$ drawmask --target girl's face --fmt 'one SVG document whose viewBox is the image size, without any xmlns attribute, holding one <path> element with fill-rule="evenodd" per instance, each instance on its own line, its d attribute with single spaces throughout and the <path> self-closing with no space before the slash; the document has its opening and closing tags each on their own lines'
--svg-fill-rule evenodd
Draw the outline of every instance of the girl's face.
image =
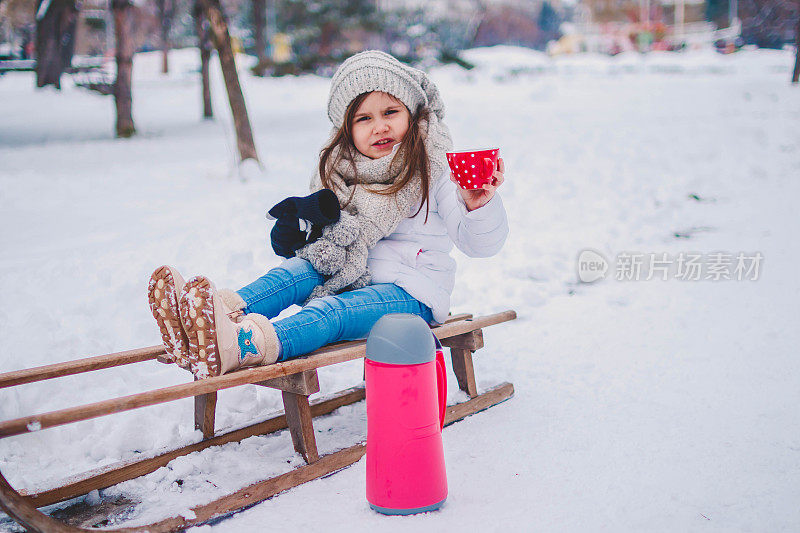
<svg viewBox="0 0 800 533">
<path fill-rule="evenodd" d="M 367 96 L 355 112 L 351 129 L 353 142 L 357 150 L 364 155 L 372 159 L 376 159 L 389 154 L 393 146 L 401 142 L 409 127 L 410 113 L 403 103 L 387 93 L 375 91 Z"/>
</svg>

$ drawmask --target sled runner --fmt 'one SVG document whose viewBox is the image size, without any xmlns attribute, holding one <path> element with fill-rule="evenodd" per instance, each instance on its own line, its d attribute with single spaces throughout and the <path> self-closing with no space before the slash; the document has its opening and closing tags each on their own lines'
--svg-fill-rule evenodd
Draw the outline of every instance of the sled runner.
<svg viewBox="0 0 800 533">
<path fill-rule="evenodd" d="M 365 341 L 349 341 L 326 346 L 307 356 L 279 363 L 246 369 L 215 377 L 79 406 L 0 422 L 0 439 L 137 408 L 191 397 L 195 397 L 195 427 L 203 432 L 203 440 L 153 457 L 111 465 L 70 478 L 69 483 L 38 493 L 14 490 L 0 471 L 0 507 L 12 518 L 30 531 L 53 533 L 97 530 L 67 525 L 37 509 L 153 472 L 177 457 L 218 445 L 239 441 L 251 436 L 272 433 L 288 427 L 295 449 L 308 463 L 284 474 L 254 484 L 207 504 L 195 507 L 185 516 L 172 517 L 143 527 L 113 529 L 117 531 L 162 532 L 179 530 L 209 522 L 251 506 L 280 492 L 344 468 L 358 461 L 366 451 L 363 442 L 323 456 L 318 455 L 312 418 L 330 413 L 339 407 L 363 400 L 366 393 L 362 384 L 310 402 L 309 396 L 319 391 L 317 368 L 365 357 Z M 443 345 L 450 348 L 452 363 L 459 386 L 471 399 L 447 407 L 445 426 L 510 398 L 514 392 L 512 383 L 502 383 L 480 394 L 477 389 L 472 363 L 472 353 L 484 346 L 482 328 L 516 319 L 516 313 L 512 310 L 473 319 L 471 315 L 452 316 L 445 324 L 432 329 Z M 250 426 L 225 433 L 215 433 L 214 425 L 217 391 L 245 384 L 253 384 L 282 390 L 284 413 Z M 168 363 L 162 345 L 0 374 L 0 389 L 7 387 L 155 359 Z M 108 525 L 97 514 L 85 526 Z"/>
</svg>

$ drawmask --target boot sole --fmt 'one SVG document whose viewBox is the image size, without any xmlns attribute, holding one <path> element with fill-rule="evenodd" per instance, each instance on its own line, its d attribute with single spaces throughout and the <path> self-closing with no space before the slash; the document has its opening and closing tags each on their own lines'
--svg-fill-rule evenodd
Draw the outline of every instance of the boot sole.
<svg viewBox="0 0 800 533">
<path fill-rule="evenodd" d="M 196 277 L 189 280 L 184 287 L 179 300 L 180 319 L 188 338 L 189 348 L 189 361 L 191 370 L 197 379 L 202 379 L 220 374 L 220 361 L 217 349 L 217 343 L 213 296 L 214 286 L 208 278 L 202 277 Z"/>
<path fill-rule="evenodd" d="M 148 284 L 148 298 L 150 309 L 159 327 L 167 354 L 176 364 L 184 368 L 189 368 L 189 352 L 188 339 L 181 326 L 178 305 L 178 296 L 175 281 L 171 269 L 166 266 L 162 266 L 153 273 Z"/>
</svg>

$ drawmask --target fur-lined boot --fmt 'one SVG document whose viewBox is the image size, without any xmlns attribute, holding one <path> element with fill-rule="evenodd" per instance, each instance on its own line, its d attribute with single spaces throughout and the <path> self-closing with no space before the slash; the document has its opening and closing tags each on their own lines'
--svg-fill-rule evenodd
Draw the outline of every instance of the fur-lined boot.
<svg viewBox="0 0 800 533">
<path fill-rule="evenodd" d="M 197 276 L 188 281 L 181 292 L 179 303 L 181 322 L 188 338 L 189 352 L 188 356 L 192 373 L 199 379 L 225 374 L 240 368 L 274 363 L 279 355 L 279 342 L 274 328 L 268 318 L 254 313 L 240 315 L 237 322 L 230 317 L 238 311 L 230 308 L 226 300 L 231 300 L 232 291 L 217 291 L 213 283 L 207 277 Z M 232 304 L 242 304 L 241 311 L 244 302 L 239 296 L 239 300 L 233 299 Z"/>
<path fill-rule="evenodd" d="M 148 300 L 151 311 L 158 325 L 167 356 L 175 363 L 186 369 L 190 369 L 188 339 L 181 325 L 178 307 L 178 297 L 185 284 L 184 279 L 174 267 L 165 265 L 156 269 L 151 276 L 148 287 Z"/>
</svg>

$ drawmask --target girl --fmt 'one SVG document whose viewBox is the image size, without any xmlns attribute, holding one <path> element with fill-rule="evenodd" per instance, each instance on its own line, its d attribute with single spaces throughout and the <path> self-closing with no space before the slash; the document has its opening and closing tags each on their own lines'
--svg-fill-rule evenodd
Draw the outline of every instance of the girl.
<svg viewBox="0 0 800 533">
<path fill-rule="evenodd" d="M 437 89 L 424 72 L 405 65 L 386 53 L 370 50 L 354 55 L 341 65 L 332 79 L 327 110 L 333 126 L 332 138 L 322 150 L 317 171 L 311 183 L 312 191 L 327 187 L 336 194 L 342 209 L 340 221 L 325 228 L 322 237 L 239 291 L 219 290 L 206 277 L 198 276 L 186 282 L 175 269 L 165 265 L 152 273 L 148 298 L 169 356 L 200 378 L 222 374 L 247 366 L 268 364 L 304 355 L 331 342 L 365 338 L 376 321 L 386 313 L 413 313 L 433 325 L 443 323 L 448 314 L 456 263 L 449 254 L 454 244 L 469 257 L 488 257 L 500 251 L 508 233 L 506 214 L 497 189 L 504 181 L 504 163 L 500 158 L 491 183 L 478 190 L 460 190 L 451 172 L 449 181 L 445 152 L 453 149 L 449 131 L 442 121 L 445 110 Z M 270 320 L 292 304 L 304 305 L 298 313 L 276 322 Z"/>
</svg>

